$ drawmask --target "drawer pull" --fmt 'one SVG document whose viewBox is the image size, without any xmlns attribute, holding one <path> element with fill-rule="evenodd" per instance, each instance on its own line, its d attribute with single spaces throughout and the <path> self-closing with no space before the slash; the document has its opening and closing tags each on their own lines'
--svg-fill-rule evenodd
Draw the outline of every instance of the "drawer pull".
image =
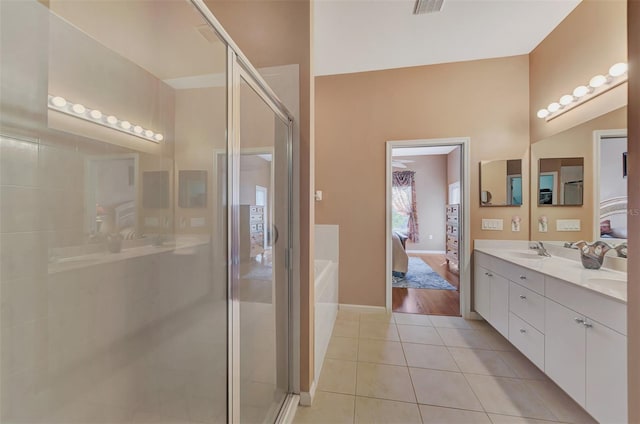
<svg viewBox="0 0 640 424">
<path fill-rule="evenodd" d="M 520 277 L 518 277 L 522 280 L 525 280 L 527 277 L 524 275 L 520 275 Z"/>
<path fill-rule="evenodd" d="M 587 328 L 592 328 L 593 326 L 592 324 L 585 321 L 586 322 L 583 322 L 584 327 Z"/>
<path fill-rule="evenodd" d="M 578 317 L 574 318 L 574 319 L 576 323 L 585 325 L 585 320 L 581 318 Z"/>
<path fill-rule="evenodd" d="M 494 275 L 488 272 L 486 272 L 485 275 L 489 277 L 492 277 Z"/>
<path fill-rule="evenodd" d="M 526 300 L 527 299 L 526 295 L 519 295 L 519 298 L 523 300 Z"/>
<path fill-rule="evenodd" d="M 527 332 L 525 331 L 527 330 L 523 329 L 518 330 L 520 331 L 520 333 L 524 334 Z"/>
</svg>

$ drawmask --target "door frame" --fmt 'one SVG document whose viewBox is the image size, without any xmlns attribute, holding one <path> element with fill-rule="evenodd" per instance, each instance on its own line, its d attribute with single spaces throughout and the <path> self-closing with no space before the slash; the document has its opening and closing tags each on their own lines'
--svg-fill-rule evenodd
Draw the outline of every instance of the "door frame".
<svg viewBox="0 0 640 424">
<path fill-rule="evenodd" d="M 455 137 L 453 138 L 386 141 L 386 214 L 385 218 L 386 224 L 385 240 L 386 248 L 386 278 L 385 282 L 386 292 L 386 309 L 388 313 L 392 313 L 392 212 L 391 207 L 392 185 L 392 153 L 394 148 L 407 147 L 459 146 L 461 150 L 460 159 L 460 178 L 462 221 L 459 269 L 460 275 L 460 313 L 465 318 L 477 318 L 477 314 L 471 311 L 470 266 L 471 253 L 470 248 L 470 137 Z"/>
</svg>

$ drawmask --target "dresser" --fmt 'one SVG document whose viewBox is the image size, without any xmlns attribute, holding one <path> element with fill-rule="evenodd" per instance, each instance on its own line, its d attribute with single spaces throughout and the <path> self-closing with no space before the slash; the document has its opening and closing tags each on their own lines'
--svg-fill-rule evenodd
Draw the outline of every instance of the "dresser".
<svg viewBox="0 0 640 424">
<path fill-rule="evenodd" d="M 247 260 L 255 257 L 264 252 L 264 207 L 255 205 L 240 205 L 240 260 Z"/>
<path fill-rule="evenodd" d="M 454 204 L 452 205 L 446 205 L 446 255 L 447 264 L 449 265 L 453 264 L 457 269 L 459 262 L 459 214 L 459 204 Z"/>
</svg>

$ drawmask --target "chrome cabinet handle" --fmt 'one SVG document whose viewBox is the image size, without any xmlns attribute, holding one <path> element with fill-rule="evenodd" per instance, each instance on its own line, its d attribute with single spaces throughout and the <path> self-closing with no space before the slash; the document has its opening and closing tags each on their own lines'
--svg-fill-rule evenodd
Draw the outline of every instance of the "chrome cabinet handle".
<svg viewBox="0 0 640 424">
<path fill-rule="evenodd" d="M 490 273 L 486 273 L 484 274 L 490 277 L 491 277 L 494 275 Z"/>
<path fill-rule="evenodd" d="M 525 300 L 527 297 L 524 295 L 520 295 L 519 298 L 523 300 Z"/>
<path fill-rule="evenodd" d="M 527 330 L 523 329 L 518 330 L 520 331 L 520 333 L 524 334 L 527 332 L 525 331 Z"/>
<path fill-rule="evenodd" d="M 585 320 L 581 318 L 577 317 L 573 319 L 575 320 L 574 321 L 579 324 L 583 324 L 583 325 L 585 324 Z"/>
<path fill-rule="evenodd" d="M 586 322 L 583 322 L 584 327 L 587 328 L 593 328 L 593 325 L 592 324 L 585 321 Z"/>
<path fill-rule="evenodd" d="M 520 277 L 518 277 L 522 280 L 525 280 L 527 277 L 524 275 L 520 275 Z"/>
</svg>

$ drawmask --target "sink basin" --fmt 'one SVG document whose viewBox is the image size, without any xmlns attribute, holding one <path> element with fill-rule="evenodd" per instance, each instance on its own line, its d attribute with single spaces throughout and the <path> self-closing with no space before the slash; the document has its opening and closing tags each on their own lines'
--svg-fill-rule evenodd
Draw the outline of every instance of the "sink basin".
<svg viewBox="0 0 640 424">
<path fill-rule="evenodd" d="M 587 281 L 592 284 L 601 284 L 614 285 L 618 285 L 622 284 L 625 285 L 628 283 L 624 280 L 622 280 L 610 278 L 605 278 L 596 277 L 592 278 L 589 278 Z"/>
</svg>

